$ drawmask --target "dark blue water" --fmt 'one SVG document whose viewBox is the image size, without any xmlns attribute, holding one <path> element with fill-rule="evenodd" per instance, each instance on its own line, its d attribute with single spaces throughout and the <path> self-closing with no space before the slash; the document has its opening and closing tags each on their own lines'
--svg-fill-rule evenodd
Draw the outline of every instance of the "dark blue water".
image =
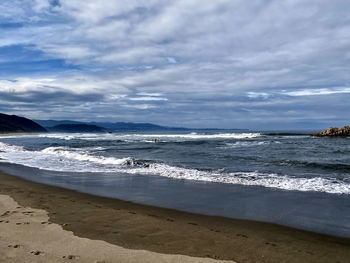
<svg viewBox="0 0 350 263">
<path fill-rule="evenodd" d="M 350 237 L 350 139 L 334 138 L 312 138 L 305 134 L 291 135 L 283 135 L 253 132 L 247 133 L 209 132 L 208 133 L 117 134 L 58 134 L 0 137 L 0 169 L 6 172 L 24 177 L 31 180 L 105 196 L 114 197 L 137 202 L 199 213 L 271 222 L 324 233 Z"/>
</svg>

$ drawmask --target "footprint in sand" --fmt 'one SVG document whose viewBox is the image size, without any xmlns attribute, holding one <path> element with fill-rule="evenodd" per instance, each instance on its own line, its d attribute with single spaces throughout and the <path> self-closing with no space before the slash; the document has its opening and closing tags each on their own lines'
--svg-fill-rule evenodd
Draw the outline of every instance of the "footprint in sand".
<svg viewBox="0 0 350 263">
<path fill-rule="evenodd" d="M 248 238 L 248 236 L 243 234 L 236 234 L 236 236 L 247 238 Z"/>
<path fill-rule="evenodd" d="M 27 215 L 33 214 L 35 212 L 31 211 L 25 211 L 23 212 L 22 213 L 22 214 Z"/>
<path fill-rule="evenodd" d="M 17 244 L 14 245 L 8 245 L 9 248 L 18 248 L 21 246 Z"/>
<path fill-rule="evenodd" d="M 16 225 L 28 225 L 31 223 L 29 222 L 17 222 Z"/>
<path fill-rule="evenodd" d="M 0 215 L 2 217 L 8 216 L 10 213 L 10 211 L 8 211 L 4 212 L 4 213 Z"/>
<path fill-rule="evenodd" d="M 266 245 L 269 245 L 275 247 L 277 246 L 275 243 L 265 242 Z"/>
<path fill-rule="evenodd" d="M 36 256 L 40 255 L 44 255 L 44 252 L 38 250 L 36 251 L 31 251 L 30 253 Z"/>
<path fill-rule="evenodd" d="M 147 215 L 152 217 L 159 218 L 159 216 L 152 214 L 147 214 Z"/>
<path fill-rule="evenodd" d="M 80 257 L 81 256 L 73 255 L 67 255 L 69 256 L 64 256 L 61 258 L 73 260 L 74 259 L 79 259 Z"/>
</svg>

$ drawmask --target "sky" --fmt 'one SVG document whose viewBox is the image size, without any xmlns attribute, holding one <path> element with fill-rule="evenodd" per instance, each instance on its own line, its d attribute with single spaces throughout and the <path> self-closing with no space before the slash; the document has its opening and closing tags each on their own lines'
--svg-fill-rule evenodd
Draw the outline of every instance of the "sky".
<svg viewBox="0 0 350 263">
<path fill-rule="evenodd" d="M 116 122 L 149 122 L 167 126 L 266 129 L 317 129 L 350 124 L 350 0 L 172 0 L 0 0 L 0 112 L 19 115 L 34 119 L 44 119 Z"/>
</svg>

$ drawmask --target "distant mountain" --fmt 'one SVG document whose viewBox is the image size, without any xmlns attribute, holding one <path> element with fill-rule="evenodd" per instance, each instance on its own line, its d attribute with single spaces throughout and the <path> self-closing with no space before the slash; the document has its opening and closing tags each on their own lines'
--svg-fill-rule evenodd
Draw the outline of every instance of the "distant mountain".
<svg viewBox="0 0 350 263">
<path fill-rule="evenodd" d="M 51 131 L 54 126 L 65 125 L 69 124 L 70 125 L 94 125 L 105 129 L 109 131 L 153 131 L 176 130 L 188 130 L 187 128 L 169 127 L 157 125 L 149 123 L 142 123 L 120 122 L 113 123 L 103 122 L 81 122 L 66 120 L 59 120 L 61 121 L 53 120 L 36 120 L 36 122 L 45 127 Z"/>
<path fill-rule="evenodd" d="M 61 124 L 48 128 L 50 132 L 66 132 L 73 133 L 77 132 L 92 133 L 106 132 L 107 131 L 103 128 L 95 125 L 83 124 Z"/>
<path fill-rule="evenodd" d="M 63 124 L 84 124 L 86 123 L 76 121 L 66 120 L 59 120 L 61 121 L 53 120 L 33 120 L 42 126 L 48 128 Z"/>
<path fill-rule="evenodd" d="M 8 133 L 17 132 L 47 132 L 47 130 L 35 122 L 29 119 L 22 117 L 21 117 L 14 115 L 9 115 L 0 113 L 0 132 L 5 133 L 10 132 Z"/>
<path fill-rule="evenodd" d="M 125 122 L 107 123 L 91 122 L 91 124 L 94 124 L 105 128 L 110 130 L 119 131 L 153 131 L 174 130 L 187 130 L 187 128 L 170 127 L 157 125 L 156 124 L 146 123 L 137 123 Z"/>
<path fill-rule="evenodd" d="M 246 129 L 217 129 L 213 128 L 197 129 L 192 129 L 180 127 L 171 127 L 158 125 L 150 123 L 143 123 L 121 122 L 117 122 L 113 123 L 107 122 L 82 122 L 67 120 L 34 120 L 38 123 L 46 128 L 51 131 L 53 126 L 64 125 L 68 124 L 73 125 L 73 124 L 78 125 L 84 124 L 85 125 L 94 125 L 105 129 L 105 131 L 122 132 L 129 132 L 152 131 L 191 131 L 200 132 L 221 131 L 225 132 L 244 131 L 249 131 Z"/>
</svg>

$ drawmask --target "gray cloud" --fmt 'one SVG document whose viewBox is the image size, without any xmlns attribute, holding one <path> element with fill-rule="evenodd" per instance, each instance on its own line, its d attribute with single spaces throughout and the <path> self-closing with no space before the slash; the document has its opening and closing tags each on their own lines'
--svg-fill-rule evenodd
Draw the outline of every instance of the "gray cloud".
<svg viewBox="0 0 350 263">
<path fill-rule="evenodd" d="M 39 91 L 21 92 L 0 92 L 0 101 L 2 101 L 25 103 L 36 105 L 36 104 L 41 103 L 46 106 L 50 104 L 58 104 L 63 106 L 83 102 L 94 102 L 103 100 L 104 96 L 101 94 L 88 93 L 82 94 L 75 94 L 71 92 L 56 91 L 52 92 Z"/>
</svg>

